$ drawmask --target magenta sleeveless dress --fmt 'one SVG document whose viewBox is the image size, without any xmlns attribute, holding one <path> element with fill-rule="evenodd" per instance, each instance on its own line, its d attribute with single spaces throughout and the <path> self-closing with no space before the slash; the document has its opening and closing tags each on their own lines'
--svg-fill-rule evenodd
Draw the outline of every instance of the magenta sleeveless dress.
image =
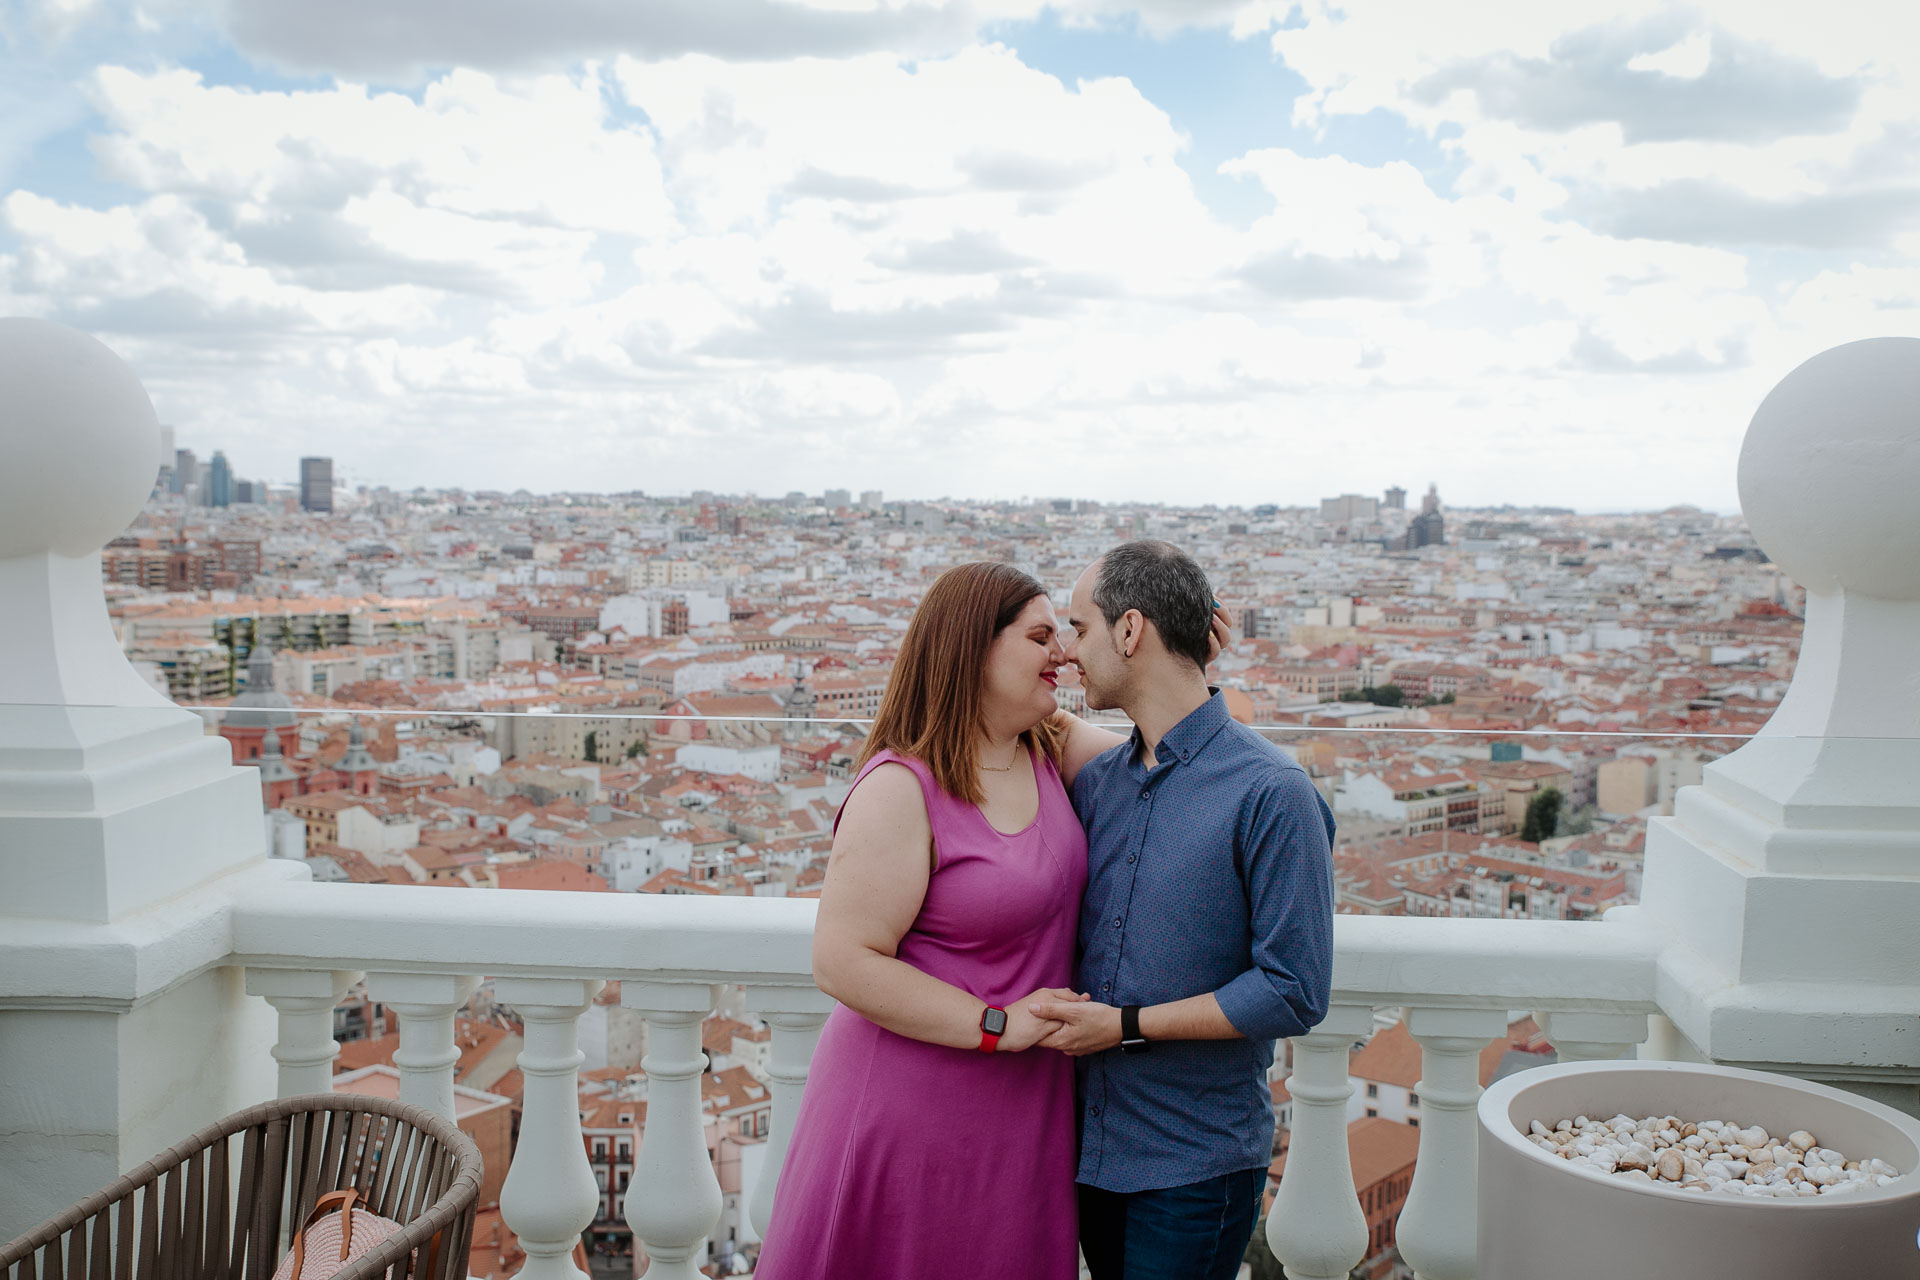
<svg viewBox="0 0 1920 1280">
<path fill-rule="evenodd" d="M 818 1044 L 755 1276 L 759 1280 L 1073 1280 L 1077 1276 L 1076 1115 L 1072 1061 L 1052 1050 L 987 1055 L 896 1036 L 841 1005 L 830 1014 Z M 995 831 L 977 806 L 945 794 L 921 762 L 883 751 L 859 776 L 886 762 L 905 764 L 920 778 L 938 856 L 921 912 L 898 946 L 897 957 L 994 1005 L 1006 1006 L 1039 988 L 1071 986 L 1078 911 L 1087 873 L 1086 838 L 1055 769 L 1043 755 L 1033 757 L 1040 805 L 1034 823 L 1012 835 Z"/>
</svg>

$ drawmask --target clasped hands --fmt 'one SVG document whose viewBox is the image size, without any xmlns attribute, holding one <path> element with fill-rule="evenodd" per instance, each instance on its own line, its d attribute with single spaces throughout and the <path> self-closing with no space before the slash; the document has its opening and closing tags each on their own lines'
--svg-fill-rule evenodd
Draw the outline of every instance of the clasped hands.
<svg viewBox="0 0 1920 1280">
<path fill-rule="evenodd" d="M 1020 1051 L 1034 1047 L 1053 1049 L 1075 1058 L 1118 1046 L 1121 1036 L 1119 1008 L 1094 1002 L 1089 994 L 1078 993 L 1066 988 L 1043 988 L 1007 1007 L 1008 1027 L 999 1044 L 1005 1051 Z"/>
</svg>

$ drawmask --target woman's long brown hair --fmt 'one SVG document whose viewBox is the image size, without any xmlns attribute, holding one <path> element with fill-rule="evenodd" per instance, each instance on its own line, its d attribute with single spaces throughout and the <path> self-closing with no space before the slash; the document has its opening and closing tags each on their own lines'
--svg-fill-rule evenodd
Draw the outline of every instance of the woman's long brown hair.
<svg viewBox="0 0 1920 1280">
<path fill-rule="evenodd" d="M 976 774 L 977 735 L 984 726 L 983 688 L 987 655 L 995 639 L 1043 589 L 1033 577 L 1003 562 L 971 562 L 950 568 L 933 583 L 911 620 L 858 764 L 862 766 L 883 749 L 923 761 L 946 793 L 977 805 L 984 799 Z M 1021 734 L 1021 740 L 1034 755 L 1045 753 L 1057 766 L 1066 735 L 1056 719 L 1048 719 Z"/>
</svg>

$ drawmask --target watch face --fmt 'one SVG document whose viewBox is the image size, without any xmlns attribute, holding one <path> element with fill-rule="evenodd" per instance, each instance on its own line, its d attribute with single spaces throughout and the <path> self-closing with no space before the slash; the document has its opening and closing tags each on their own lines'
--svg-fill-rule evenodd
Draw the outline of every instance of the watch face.
<svg viewBox="0 0 1920 1280">
<path fill-rule="evenodd" d="M 981 1028 L 984 1033 L 997 1036 L 1004 1034 L 1007 1024 L 1007 1016 L 1004 1010 L 990 1006 L 984 1011 L 981 1021 Z"/>
</svg>

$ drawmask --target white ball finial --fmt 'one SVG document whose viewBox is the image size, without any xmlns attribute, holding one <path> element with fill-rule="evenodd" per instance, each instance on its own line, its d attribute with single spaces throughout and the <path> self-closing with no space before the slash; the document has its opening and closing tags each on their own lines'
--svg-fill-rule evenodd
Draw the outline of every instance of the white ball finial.
<svg viewBox="0 0 1920 1280">
<path fill-rule="evenodd" d="M 1815 355 L 1786 375 L 1760 405 L 1748 429 L 1739 462 L 1738 483 L 1742 507 L 1755 539 L 1773 560 L 1808 591 L 1825 594 L 1841 589 L 1889 600 L 1920 600 L 1920 338 L 1886 337 L 1848 343 Z"/>
<path fill-rule="evenodd" d="M 0 445 L 8 464 L 0 470 L 0 561 L 51 552 L 74 557 L 98 551 L 137 517 L 153 487 L 159 464 L 160 434 L 155 411 L 140 381 L 117 355 L 89 335 L 53 322 L 27 318 L 0 318 Z"/>
</svg>

